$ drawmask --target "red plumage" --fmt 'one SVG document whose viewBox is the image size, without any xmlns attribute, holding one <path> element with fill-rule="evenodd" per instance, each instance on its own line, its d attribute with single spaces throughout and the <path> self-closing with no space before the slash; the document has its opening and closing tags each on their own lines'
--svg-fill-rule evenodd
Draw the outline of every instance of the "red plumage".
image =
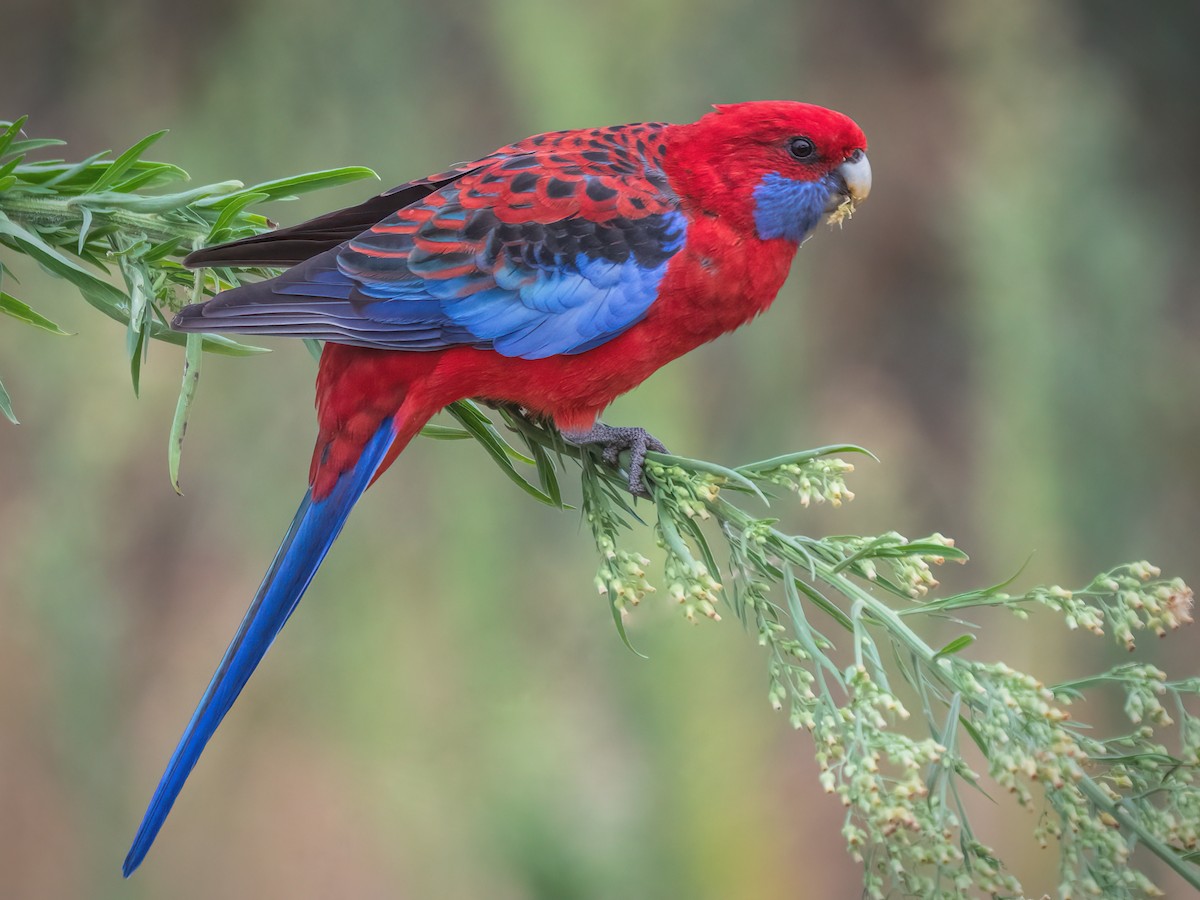
<svg viewBox="0 0 1200 900">
<path fill-rule="evenodd" d="M 531 360 L 468 347 L 413 353 L 326 344 L 317 383 L 319 433 L 310 474 L 317 498 L 350 466 L 381 420 L 397 413 L 398 438 L 375 477 L 382 473 L 429 418 L 453 401 L 467 397 L 511 402 L 551 419 L 563 431 L 586 431 L 605 407 L 671 360 L 751 320 L 770 305 L 785 280 L 798 244 L 782 238 L 763 240 L 755 234 L 753 189 L 767 173 L 776 171 L 786 162 L 779 145 L 795 134 L 804 134 L 821 148 L 821 161 L 799 169 L 811 180 L 822 177 L 867 143 L 860 130 L 848 117 L 819 107 L 783 102 L 725 105 L 693 124 L 674 126 L 642 125 L 549 134 L 531 138 L 497 152 L 498 159 L 514 151 L 535 154 L 540 164 L 557 171 L 575 165 L 617 190 L 606 202 L 576 203 L 570 210 L 538 193 L 532 207 L 516 208 L 510 180 L 489 185 L 478 171 L 463 178 L 464 205 L 489 205 L 500 218 L 515 221 L 551 221 L 568 213 L 598 220 L 629 212 L 634 199 L 658 209 L 660 192 L 648 186 L 642 172 L 614 172 L 581 156 L 595 140 L 646 145 L 679 200 L 688 223 L 686 245 L 671 261 L 653 304 L 640 322 L 605 343 L 583 353 Z"/>
</svg>

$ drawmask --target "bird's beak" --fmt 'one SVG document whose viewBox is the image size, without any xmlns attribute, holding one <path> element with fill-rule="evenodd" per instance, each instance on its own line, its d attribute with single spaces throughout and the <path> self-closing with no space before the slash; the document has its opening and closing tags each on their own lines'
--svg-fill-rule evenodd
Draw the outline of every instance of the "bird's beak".
<svg viewBox="0 0 1200 900">
<path fill-rule="evenodd" d="M 855 151 L 831 173 L 835 184 L 835 189 L 831 194 L 825 211 L 831 213 L 847 203 L 858 204 L 865 200 L 870 192 L 872 181 L 871 169 L 867 155 L 862 149 Z"/>
</svg>

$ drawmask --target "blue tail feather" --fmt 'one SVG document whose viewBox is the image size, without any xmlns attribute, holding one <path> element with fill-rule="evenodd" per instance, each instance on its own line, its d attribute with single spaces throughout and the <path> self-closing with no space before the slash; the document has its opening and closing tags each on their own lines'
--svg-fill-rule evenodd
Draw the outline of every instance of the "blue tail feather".
<svg viewBox="0 0 1200 900">
<path fill-rule="evenodd" d="M 368 443 L 354 468 L 342 474 L 327 497 L 314 501 L 310 487 L 255 597 L 188 724 L 157 787 L 123 865 L 123 873 L 127 878 L 142 862 L 201 753 L 295 607 L 344 524 L 354 504 L 367 487 L 395 438 L 394 420 L 388 418 Z"/>
</svg>

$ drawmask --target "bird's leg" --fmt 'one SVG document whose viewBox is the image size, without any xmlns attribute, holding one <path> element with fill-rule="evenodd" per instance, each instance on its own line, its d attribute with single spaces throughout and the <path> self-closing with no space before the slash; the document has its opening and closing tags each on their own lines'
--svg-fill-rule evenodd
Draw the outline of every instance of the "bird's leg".
<svg viewBox="0 0 1200 900">
<path fill-rule="evenodd" d="M 650 498 L 643 477 L 645 457 L 647 451 L 668 452 L 663 444 L 641 427 L 615 427 L 596 422 L 590 430 L 578 432 L 564 431 L 563 436 L 567 441 L 578 446 L 596 444 L 603 446 L 603 461 L 616 468 L 620 452 L 627 450 L 631 453 L 628 474 L 628 489 L 632 495 Z"/>
</svg>

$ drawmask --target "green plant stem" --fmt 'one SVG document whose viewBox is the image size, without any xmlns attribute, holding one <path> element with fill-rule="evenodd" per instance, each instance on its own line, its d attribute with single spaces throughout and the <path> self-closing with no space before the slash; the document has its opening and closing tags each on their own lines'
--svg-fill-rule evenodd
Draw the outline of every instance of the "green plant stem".
<svg viewBox="0 0 1200 900">
<path fill-rule="evenodd" d="M 868 610 L 880 623 L 885 625 L 907 648 L 939 674 L 939 678 L 953 691 L 959 689 L 941 672 L 942 668 L 934 659 L 936 651 L 925 642 L 901 620 L 896 611 L 868 593 L 841 573 L 838 565 L 828 563 L 806 552 L 806 561 L 811 575 L 827 583 Z M 753 521 L 749 515 L 736 506 L 723 499 L 718 499 L 712 508 L 715 516 L 723 523 L 728 522 L 741 530 Z M 783 543 L 798 547 L 792 537 L 772 528 L 770 533 Z"/>
<path fill-rule="evenodd" d="M 1164 862 L 1190 885 L 1200 891 L 1200 873 L 1195 866 L 1189 866 L 1176 851 L 1142 826 L 1138 819 L 1127 811 L 1123 804 L 1114 802 L 1102 788 L 1091 777 L 1084 775 L 1078 783 L 1080 789 L 1090 801 L 1111 815 L 1119 822 L 1137 835 L 1140 842 L 1146 845 L 1150 851 Z"/>
<path fill-rule="evenodd" d="M 166 223 L 160 214 L 134 212 L 115 208 L 89 207 L 92 211 L 92 225 L 111 225 L 128 234 L 139 234 L 156 243 L 179 237 L 202 241 L 208 234 L 211 227 L 202 223 L 191 224 L 182 221 Z M 82 206 L 71 198 L 66 199 L 7 196 L 0 191 L 0 210 L 20 224 L 40 229 L 52 227 L 78 230 L 83 224 Z"/>
</svg>

